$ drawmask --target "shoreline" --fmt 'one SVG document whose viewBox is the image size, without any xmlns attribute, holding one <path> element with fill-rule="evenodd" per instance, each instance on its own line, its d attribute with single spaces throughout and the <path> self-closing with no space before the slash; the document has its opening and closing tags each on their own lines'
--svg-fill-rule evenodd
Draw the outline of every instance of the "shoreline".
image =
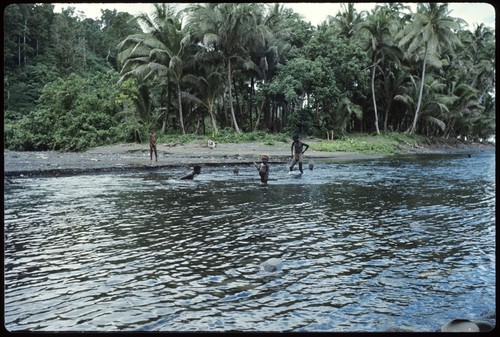
<svg viewBox="0 0 500 337">
<path fill-rule="evenodd" d="M 205 142 L 195 142 L 188 143 L 170 143 L 157 145 L 158 162 L 150 161 L 149 144 L 128 143 L 92 148 L 84 152 L 62 152 L 52 151 L 30 152 L 4 150 L 4 177 L 21 177 L 60 176 L 132 171 L 155 170 L 172 167 L 190 167 L 194 165 L 211 166 L 252 165 L 254 161 L 258 162 L 261 154 L 269 154 L 271 164 L 284 164 L 290 160 L 290 149 L 288 144 L 267 145 L 262 143 L 235 143 L 219 144 L 214 148 L 209 148 Z M 331 152 L 308 150 L 303 157 L 306 162 L 325 161 L 347 161 L 384 158 L 401 155 L 440 154 L 467 154 L 479 151 L 495 151 L 495 145 L 491 144 L 472 143 L 456 146 L 444 145 L 417 147 L 403 147 L 399 155 L 368 155 L 355 152 Z"/>
</svg>

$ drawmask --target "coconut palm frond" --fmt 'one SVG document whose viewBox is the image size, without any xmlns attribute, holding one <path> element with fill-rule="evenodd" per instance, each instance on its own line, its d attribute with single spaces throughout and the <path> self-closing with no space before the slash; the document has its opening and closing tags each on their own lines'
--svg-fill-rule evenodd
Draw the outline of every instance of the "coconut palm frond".
<svg viewBox="0 0 500 337">
<path fill-rule="evenodd" d="M 432 124 L 436 125 L 444 132 L 446 128 L 446 123 L 441 120 L 435 117 L 431 116 L 425 116 L 425 120 L 426 120 Z"/>
</svg>

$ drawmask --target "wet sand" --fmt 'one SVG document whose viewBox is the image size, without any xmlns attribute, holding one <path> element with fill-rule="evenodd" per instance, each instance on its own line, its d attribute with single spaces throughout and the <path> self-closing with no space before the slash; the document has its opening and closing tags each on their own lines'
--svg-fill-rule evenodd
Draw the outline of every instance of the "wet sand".
<svg viewBox="0 0 500 337">
<path fill-rule="evenodd" d="M 254 161 L 258 162 L 261 154 L 269 154 L 271 163 L 285 163 L 290 161 L 291 148 L 289 143 L 279 143 L 272 145 L 260 143 L 239 143 L 217 144 L 215 148 L 210 148 L 206 142 L 197 141 L 189 143 L 166 143 L 157 145 L 158 155 L 158 161 L 150 161 L 149 144 L 122 144 L 92 148 L 84 152 L 60 152 L 54 151 L 32 152 L 4 151 L 4 177 L 27 176 L 42 176 L 67 175 L 132 170 L 153 170 L 168 167 L 190 167 L 196 164 L 206 166 L 251 165 Z M 352 152 L 332 152 L 316 151 L 309 149 L 303 157 L 306 162 L 317 160 L 342 161 L 349 160 L 381 158 L 383 155 L 368 155 Z M 421 153 L 430 153 L 444 150 L 432 148 L 408 148 L 403 151 L 408 154 Z M 467 151 L 463 149 L 455 149 L 457 151 Z M 484 148 L 494 148 L 489 145 Z"/>
</svg>

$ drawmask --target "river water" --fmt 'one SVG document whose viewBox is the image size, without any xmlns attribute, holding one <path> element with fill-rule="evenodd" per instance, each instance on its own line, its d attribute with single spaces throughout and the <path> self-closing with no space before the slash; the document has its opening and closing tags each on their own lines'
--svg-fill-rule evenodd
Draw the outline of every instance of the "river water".
<svg viewBox="0 0 500 337">
<path fill-rule="evenodd" d="M 11 331 L 285 331 L 383 331 L 393 328 L 406 328 L 418 331 L 435 331 L 449 320 L 457 318 L 480 319 L 484 312 L 496 312 L 495 273 L 495 152 L 477 152 L 470 159 L 465 155 L 427 155 L 346 162 L 316 162 L 313 172 L 308 170 L 298 179 L 287 174 L 285 165 L 272 165 L 268 186 L 262 186 L 255 167 L 240 167 L 240 175 L 234 175 L 229 167 L 204 167 L 194 181 L 178 180 L 187 170 L 176 169 L 148 172 L 14 179 L 4 187 L 5 277 L 5 327 Z M 281 259 L 276 270 L 265 271 L 260 264 L 271 258 Z"/>
</svg>

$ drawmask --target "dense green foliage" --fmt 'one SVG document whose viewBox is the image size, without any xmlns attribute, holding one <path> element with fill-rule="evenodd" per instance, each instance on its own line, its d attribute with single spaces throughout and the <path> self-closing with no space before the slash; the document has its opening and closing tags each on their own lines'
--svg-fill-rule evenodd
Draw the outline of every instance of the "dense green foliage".
<svg viewBox="0 0 500 337">
<path fill-rule="evenodd" d="M 277 4 L 253 3 L 225 3 L 191 4 L 181 11 L 168 4 L 155 4 L 153 14 L 134 17 L 127 13 L 103 10 L 98 20 L 81 17 L 70 7 L 61 13 L 55 13 L 51 4 L 18 4 L 6 6 L 4 14 L 4 148 L 19 150 L 57 150 L 76 151 L 90 147 L 119 142 L 146 142 L 149 127 L 156 129 L 161 140 L 180 136 L 187 140 L 202 136 L 221 142 L 260 141 L 271 144 L 288 139 L 291 134 L 337 139 L 314 144 L 325 149 L 351 148 L 363 152 L 390 152 L 388 140 L 378 144 L 375 137 L 370 136 L 372 146 L 345 137 L 346 133 L 383 134 L 385 139 L 404 133 L 447 138 L 485 138 L 495 133 L 495 31 L 482 25 L 467 30 L 462 19 L 450 17 L 446 3 L 419 3 L 415 14 L 399 2 L 380 5 L 370 12 L 357 12 L 353 3 L 345 4 L 341 11 L 315 28 L 291 10 Z"/>
<path fill-rule="evenodd" d="M 327 151 L 354 152 L 368 154 L 379 154 L 383 155 L 399 153 L 401 146 L 408 146 L 415 147 L 423 144 L 422 136 L 390 132 L 384 132 L 377 136 L 377 137 L 365 134 L 351 134 L 349 137 L 345 136 L 335 142 L 325 141 L 312 144 L 311 149 L 318 151 Z"/>
</svg>

